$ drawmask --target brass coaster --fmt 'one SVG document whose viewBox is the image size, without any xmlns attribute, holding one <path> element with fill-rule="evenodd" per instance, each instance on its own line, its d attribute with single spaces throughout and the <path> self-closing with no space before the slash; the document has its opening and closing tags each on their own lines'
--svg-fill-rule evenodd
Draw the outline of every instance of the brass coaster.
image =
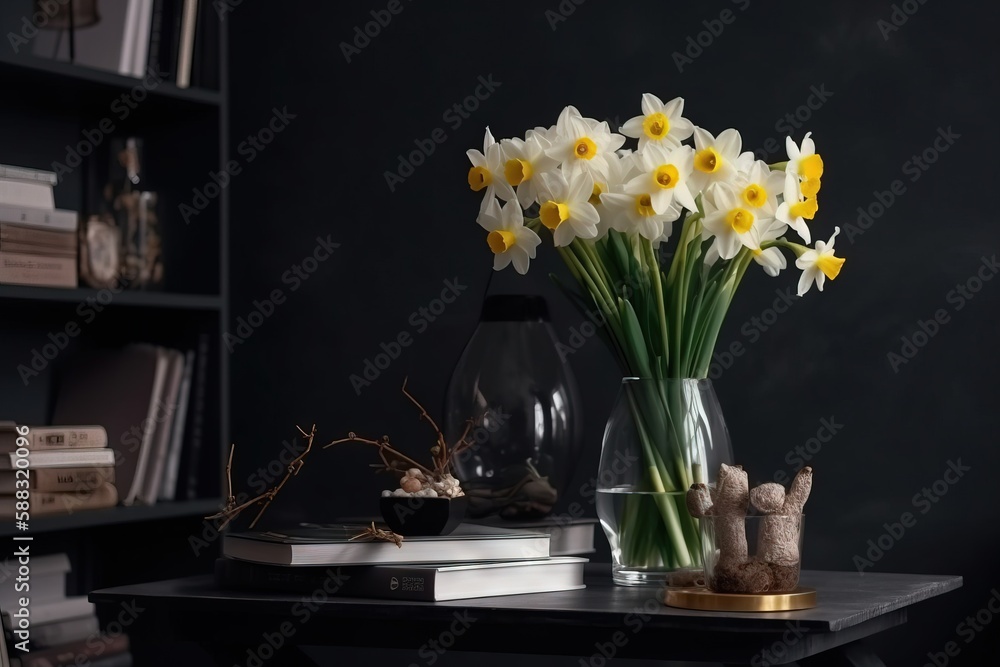
<svg viewBox="0 0 1000 667">
<path fill-rule="evenodd" d="M 668 588 L 664 600 L 666 605 L 680 608 L 710 611 L 756 612 L 769 612 L 799 610 L 812 608 L 817 605 L 817 595 L 815 589 L 800 586 L 791 592 L 785 593 L 753 594 L 734 594 L 716 593 L 702 587 Z"/>
</svg>

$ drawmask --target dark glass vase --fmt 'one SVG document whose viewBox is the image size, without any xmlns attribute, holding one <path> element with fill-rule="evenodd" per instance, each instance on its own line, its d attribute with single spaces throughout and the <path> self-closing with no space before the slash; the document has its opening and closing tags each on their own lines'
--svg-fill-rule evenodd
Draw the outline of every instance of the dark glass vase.
<svg viewBox="0 0 1000 667">
<path fill-rule="evenodd" d="M 456 366 L 447 391 L 444 430 L 449 442 L 456 442 L 468 428 L 467 439 L 474 444 L 456 456 L 456 473 L 469 500 L 469 515 L 475 517 L 495 515 L 511 519 L 538 518 L 549 514 L 570 480 L 582 446 L 578 391 L 570 368 L 559 355 L 545 300 L 541 296 L 497 295 L 486 297 L 480 322 Z"/>
</svg>

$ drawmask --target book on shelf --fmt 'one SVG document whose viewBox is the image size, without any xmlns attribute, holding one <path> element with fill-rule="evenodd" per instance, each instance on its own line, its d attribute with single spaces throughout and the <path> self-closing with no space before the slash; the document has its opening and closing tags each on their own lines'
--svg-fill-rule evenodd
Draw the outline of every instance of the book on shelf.
<svg viewBox="0 0 1000 667">
<path fill-rule="evenodd" d="M 79 667 L 83 665 L 87 667 L 128 667 L 132 664 L 128 636 L 124 634 L 101 636 L 96 634 L 92 637 L 41 650 L 33 650 L 19 658 L 20 662 L 16 667 Z"/>
<path fill-rule="evenodd" d="M 33 518 L 62 514 L 72 514 L 80 511 L 109 508 L 117 505 L 119 497 L 115 486 L 109 483 L 105 483 L 94 489 L 79 489 L 68 492 L 50 492 L 34 491 L 29 494 L 30 514 Z M 0 517 L 16 517 L 18 499 L 13 496 L 1 496 L 0 501 Z"/>
<path fill-rule="evenodd" d="M 494 516 L 474 519 L 469 522 L 501 530 L 509 530 L 519 532 L 537 532 L 549 534 L 551 539 L 550 552 L 552 556 L 562 556 L 586 554 L 595 552 L 595 533 L 598 520 L 594 518 L 573 518 L 551 517 L 534 520 L 509 520 Z"/>
<path fill-rule="evenodd" d="M 281 565 L 369 565 L 393 563 L 435 563 L 461 561 L 531 560 L 549 557 L 549 535 L 536 533 L 501 532 L 468 524 L 460 525 L 451 535 L 428 537 L 407 537 L 400 548 L 392 542 L 351 540 L 367 527 L 359 525 L 300 526 L 280 531 L 254 531 L 226 534 L 223 541 L 223 555 L 240 560 Z"/>
<path fill-rule="evenodd" d="M 0 283 L 9 284 L 75 288 L 78 284 L 78 266 L 76 256 L 39 255 L 0 250 Z"/>
<path fill-rule="evenodd" d="M 61 647 L 65 650 L 64 645 L 72 642 L 76 642 L 90 638 L 98 638 L 100 631 L 100 625 L 97 616 L 85 616 L 61 621 L 31 626 L 31 644 L 34 649 L 44 649 L 54 647 Z"/>
<path fill-rule="evenodd" d="M 0 201 L 0 228 L 9 233 L 19 228 L 27 228 L 69 233 L 71 237 L 75 239 L 79 223 L 79 216 L 76 211 L 61 209 L 46 209 L 26 206 L 6 204 Z"/>
<path fill-rule="evenodd" d="M 66 426 L 21 426 L 27 431 L 25 435 L 19 435 L 14 422 L 0 422 L 0 452 L 10 452 L 16 448 L 19 438 L 25 447 L 33 451 L 89 449 L 102 449 L 108 446 L 107 431 L 101 425 Z"/>
<path fill-rule="evenodd" d="M 35 491 L 58 492 L 67 492 L 96 489 L 106 483 L 113 484 L 115 479 L 115 467 L 89 467 L 37 469 L 28 471 L 28 489 Z M 14 494 L 18 488 L 24 488 L 23 481 L 18 485 L 18 479 L 24 480 L 15 470 L 0 471 L 0 494 Z"/>
<path fill-rule="evenodd" d="M 32 625 L 37 624 L 39 625 L 95 615 L 95 609 L 93 603 L 89 602 L 87 596 L 71 596 L 52 601 L 29 605 L 29 611 Z M 3 627 L 7 630 L 13 630 L 11 611 L 3 610 L 2 615 Z"/>
<path fill-rule="evenodd" d="M 30 577 L 27 581 L 15 582 L 12 578 L 0 586 L 0 609 L 10 610 L 18 607 L 19 598 L 28 597 L 32 605 L 56 602 L 65 598 L 66 576 L 71 570 L 69 558 L 65 553 L 31 557 L 31 566 Z"/>
<path fill-rule="evenodd" d="M 57 385 L 53 420 L 55 424 L 77 423 L 85 417 L 102 425 L 108 434 L 109 447 L 118 462 L 115 477 L 121 500 L 124 505 L 143 504 L 151 505 L 160 500 L 174 500 L 180 487 L 179 472 L 182 454 L 189 446 L 184 437 L 190 419 L 191 379 L 196 358 L 195 352 L 184 352 L 146 344 L 132 344 L 117 350 L 92 350 L 78 354 L 69 362 Z"/>
<path fill-rule="evenodd" d="M 35 451 L 29 451 L 27 458 L 27 465 L 30 469 L 57 468 L 105 467 L 115 467 L 115 451 L 108 449 L 77 449 L 54 451 L 49 450 Z M 18 461 L 21 457 L 15 452 L 0 453 L 0 471 L 7 470 L 15 470 L 19 468 Z"/>
<path fill-rule="evenodd" d="M 307 594 L 320 588 L 335 596 L 379 598 L 414 601 L 440 601 L 584 589 L 583 574 L 587 559 L 572 557 L 555 557 L 540 559 L 487 562 L 404 564 L 349 567 L 331 566 L 292 567 L 245 562 L 229 558 L 218 558 L 215 565 L 215 577 L 219 587 L 240 590 L 255 590 L 293 594 Z"/>
<path fill-rule="evenodd" d="M 4 178 L 15 179 L 25 181 L 36 181 L 53 185 L 57 184 L 58 178 L 55 172 L 11 165 L 6 165 L 0 164 L 0 178 Z"/>
<path fill-rule="evenodd" d="M 23 179 L 4 177 L 0 177 L 0 203 L 10 206 L 17 206 L 35 208 L 46 210 L 54 210 L 54 193 L 52 184 L 33 179 Z"/>
<path fill-rule="evenodd" d="M 186 88 L 190 86 L 194 54 L 196 26 L 199 0 L 183 0 L 183 5 L 175 75 L 175 83 L 180 88 Z"/>
</svg>

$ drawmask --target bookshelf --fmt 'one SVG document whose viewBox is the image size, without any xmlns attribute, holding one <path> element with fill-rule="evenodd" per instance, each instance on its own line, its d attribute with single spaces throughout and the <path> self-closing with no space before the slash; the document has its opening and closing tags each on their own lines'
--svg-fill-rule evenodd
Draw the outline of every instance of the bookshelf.
<svg viewBox="0 0 1000 667">
<path fill-rule="evenodd" d="M 192 552 L 187 537 L 202 532 L 202 517 L 215 512 L 220 505 L 229 409 L 229 362 L 220 338 L 228 323 L 229 193 L 225 187 L 189 224 L 182 220 L 177 209 L 228 162 L 227 29 L 222 21 L 217 39 L 220 89 L 180 88 L 166 80 L 144 89 L 143 99 L 123 119 L 111 109 L 114 101 L 135 90 L 141 79 L 31 55 L 29 48 L 16 55 L 10 48 L 0 49 L 0 77 L 5 91 L 0 101 L 0 163 L 48 170 L 105 118 L 113 118 L 114 128 L 55 188 L 56 207 L 88 213 L 88 168 L 92 161 L 107 161 L 111 137 L 136 136 L 144 138 L 144 189 L 156 190 L 160 198 L 158 210 L 162 228 L 165 283 L 160 290 L 126 290 L 118 292 L 40 374 L 26 385 L 15 369 L 68 322 L 78 318 L 77 307 L 101 296 L 102 291 L 83 286 L 74 289 L 0 285 L 0 418 L 31 424 L 48 424 L 59 367 L 79 351 L 137 341 L 189 350 L 208 340 L 207 379 L 201 449 L 197 459 L 198 483 L 194 497 L 148 506 L 122 507 L 31 519 L 29 533 L 34 554 L 66 552 L 74 565 L 67 592 L 82 595 L 97 587 L 138 582 L 166 573 L 177 575 L 209 572 L 213 561 L 211 554 Z M 18 10 L 5 6 L 0 13 L 0 27 L 5 35 L 32 4 L 17 0 Z M 0 537 L 8 538 L 16 533 L 13 520 L 0 519 Z M 189 420 L 185 441 L 191 437 Z"/>
</svg>

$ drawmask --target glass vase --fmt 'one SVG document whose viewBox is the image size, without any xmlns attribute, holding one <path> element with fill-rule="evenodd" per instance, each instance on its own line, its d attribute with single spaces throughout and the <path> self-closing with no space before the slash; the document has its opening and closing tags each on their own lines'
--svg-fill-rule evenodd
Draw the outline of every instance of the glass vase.
<svg viewBox="0 0 1000 667">
<path fill-rule="evenodd" d="M 468 515 L 475 517 L 495 515 L 514 520 L 535 519 L 549 514 L 571 478 L 582 448 L 578 391 L 570 368 L 558 351 L 545 300 L 541 296 L 493 295 L 485 299 L 479 324 L 461 356 L 450 381 L 446 398 L 444 432 L 449 442 L 455 442 L 465 433 L 472 446 L 455 456 L 455 472 L 469 501 Z"/>
<path fill-rule="evenodd" d="M 701 533 L 696 519 L 691 517 L 686 506 L 686 491 L 693 483 L 711 483 L 721 463 L 732 464 L 731 443 L 718 401 L 710 379 L 651 379 L 625 378 L 605 431 L 598 474 L 597 507 L 600 520 L 611 546 L 613 581 L 621 585 L 665 585 L 668 574 L 677 569 L 702 567 Z"/>
</svg>

